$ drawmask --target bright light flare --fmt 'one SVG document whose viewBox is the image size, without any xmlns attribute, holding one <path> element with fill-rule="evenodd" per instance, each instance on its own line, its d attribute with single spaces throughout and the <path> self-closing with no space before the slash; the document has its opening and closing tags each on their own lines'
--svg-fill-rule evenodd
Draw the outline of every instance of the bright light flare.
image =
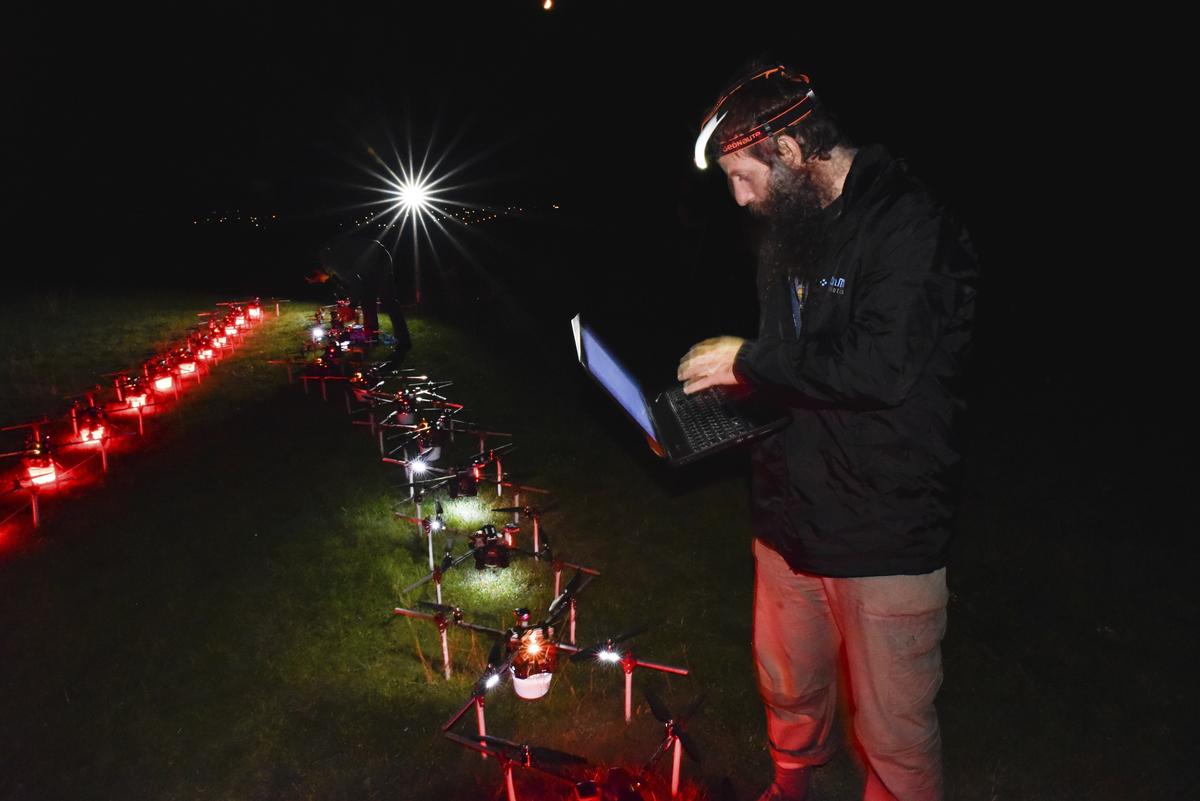
<svg viewBox="0 0 1200 801">
<path fill-rule="evenodd" d="M 228 337 L 235 337 L 237 334 L 237 329 L 236 325 L 227 325 L 224 329 L 225 335 Z"/>
<path fill-rule="evenodd" d="M 247 315 L 250 320 L 260 320 L 262 317 L 262 311 L 261 307 L 256 306 L 252 306 L 247 309 Z"/>
<path fill-rule="evenodd" d="M 325 337 L 325 332 L 323 328 L 319 326 L 314 326 L 311 331 L 311 335 L 314 342 L 319 342 Z"/>
<path fill-rule="evenodd" d="M 599 661 L 610 663 L 616 663 L 620 661 L 622 657 L 620 653 L 616 651 L 607 649 L 601 651 L 596 655 Z"/>
<path fill-rule="evenodd" d="M 237 315 L 235 318 L 235 326 L 238 328 L 244 328 L 248 325 L 246 315 Z"/>
<path fill-rule="evenodd" d="M 146 395 L 144 394 L 132 395 L 127 395 L 126 400 L 128 407 L 132 409 L 146 406 Z"/>
<path fill-rule="evenodd" d="M 413 461 L 410 466 L 413 473 L 418 474 L 424 474 L 428 469 L 428 465 L 424 462 L 418 459 Z"/>
<path fill-rule="evenodd" d="M 443 524 L 441 520 L 435 519 L 431 521 L 430 527 L 432 531 L 439 531 L 443 529 Z"/>
<path fill-rule="evenodd" d="M 157 378 L 154 381 L 154 388 L 160 392 L 167 392 L 172 390 L 174 385 L 173 377 L 168 375 Z"/>
<path fill-rule="evenodd" d="M 184 362 L 179 364 L 179 370 L 180 374 L 193 374 L 196 370 L 196 366 L 194 362 Z"/>
<path fill-rule="evenodd" d="M 493 674 L 486 680 L 485 685 L 486 689 L 491 689 L 495 687 L 499 684 L 500 680 L 500 674 Z"/>
<path fill-rule="evenodd" d="M 394 201 L 394 207 L 406 214 L 421 213 L 431 208 L 432 194 L 430 186 L 419 179 L 406 179 L 391 185 L 391 195 Z"/>
</svg>

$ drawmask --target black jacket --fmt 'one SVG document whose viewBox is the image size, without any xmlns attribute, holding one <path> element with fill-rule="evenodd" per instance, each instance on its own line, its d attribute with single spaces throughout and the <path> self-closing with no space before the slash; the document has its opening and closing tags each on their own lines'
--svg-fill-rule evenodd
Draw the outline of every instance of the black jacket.
<svg viewBox="0 0 1200 801">
<path fill-rule="evenodd" d="M 842 191 L 840 206 L 805 300 L 798 337 L 786 280 L 759 279 L 761 311 L 759 338 L 741 347 L 734 366 L 739 376 L 791 406 L 793 423 L 756 446 L 753 461 L 753 505 L 755 534 L 784 556 L 793 569 L 834 577 L 925 573 L 943 566 L 961 483 L 963 376 L 968 353 L 978 269 L 967 235 L 908 173 L 880 147 L 858 151 Z"/>
</svg>

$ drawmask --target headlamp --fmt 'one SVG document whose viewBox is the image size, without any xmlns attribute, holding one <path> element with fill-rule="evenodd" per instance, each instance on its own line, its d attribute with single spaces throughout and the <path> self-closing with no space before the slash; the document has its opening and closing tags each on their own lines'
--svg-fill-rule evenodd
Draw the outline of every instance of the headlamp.
<svg viewBox="0 0 1200 801">
<path fill-rule="evenodd" d="M 695 163 L 699 169 L 707 169 L 706 153 L 719 158 L 764 140 L 807 118 L 812 112 L 817 102 L 808 75 L 790 73 L 786 67 L 779 65 L 759 72 L 737 83 L 719 99 L 705 117 L 694 150 Z M 769 80 L 773 78 L 797 84 L 797 90 L 803 90 L 804 94 L 781 110 L 771 112 L 769 117 L 755 121 L 754 125 L 747 130 L 732 133 L 713 143 L 712 136 L 728 112 L 721 109 L 737 92 L 756 80 Z"/>
</svg>

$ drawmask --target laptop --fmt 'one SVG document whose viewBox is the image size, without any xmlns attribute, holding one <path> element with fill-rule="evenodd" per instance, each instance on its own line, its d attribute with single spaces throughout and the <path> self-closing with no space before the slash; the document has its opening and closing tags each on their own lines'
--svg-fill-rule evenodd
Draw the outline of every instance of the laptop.
<svg viewBox="0 0 1200 801">
<path fill-rule="evenodd" d="M 674 466 L 684 465 L 708 455 L 763 436 L 786 425 L 791 419 L 782 409 L 756 401 L 753 395 L 742 397 L 723 387 L 714 387 L 686 396 L 680 384 L 660 394 L 648 403 L 639 383 L 577 314 L 571 321 L 578 358 L 582 366 L 617 402 L 647 436 L 655 453 L 665 458 Z"/>
</svg>

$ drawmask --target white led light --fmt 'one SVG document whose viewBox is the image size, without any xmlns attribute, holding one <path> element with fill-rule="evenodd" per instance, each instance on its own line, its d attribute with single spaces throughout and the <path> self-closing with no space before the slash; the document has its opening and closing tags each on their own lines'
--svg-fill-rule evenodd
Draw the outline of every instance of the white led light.
<svg viewBox="0 0 1200 801">
<path fill-rule="evenodd" d="M 705 150 L 708 142 L 718 126 L 728 113 L 726 112 L 709 120 L 700 133 L 695 144 L 694 156 L 697 167 L 702 170 L 707 168 L 707 162 L 705 156 Z"/>
<path fill-rule="evenodd" d="M 412 461 L 411 466 L 412 472 L 419 474 L 425 473 L 428 469 L 428 465 L 419 459 Z"/>
<path fill-rule="evenodd" d="M 317 326 L 312 329 L 311 333 L 314 341 L 320 341 L 324 337 L 325 333 L 323 327 Z"/>
<path fill-rule="evenodd" d="M 493 674 L 487 679 L 484 686 L 488 689 L 494 688 L 499 683 L 500 679 L 500 674 Z"/>
<path fill-rule="evenodd" d="M 598 655 L 598 659 L 605 662 L 614 663 L 620 661 L 621 655 L 617 652 L 605 649 L 607 650 L 600 651 Z"/>
</svg>

